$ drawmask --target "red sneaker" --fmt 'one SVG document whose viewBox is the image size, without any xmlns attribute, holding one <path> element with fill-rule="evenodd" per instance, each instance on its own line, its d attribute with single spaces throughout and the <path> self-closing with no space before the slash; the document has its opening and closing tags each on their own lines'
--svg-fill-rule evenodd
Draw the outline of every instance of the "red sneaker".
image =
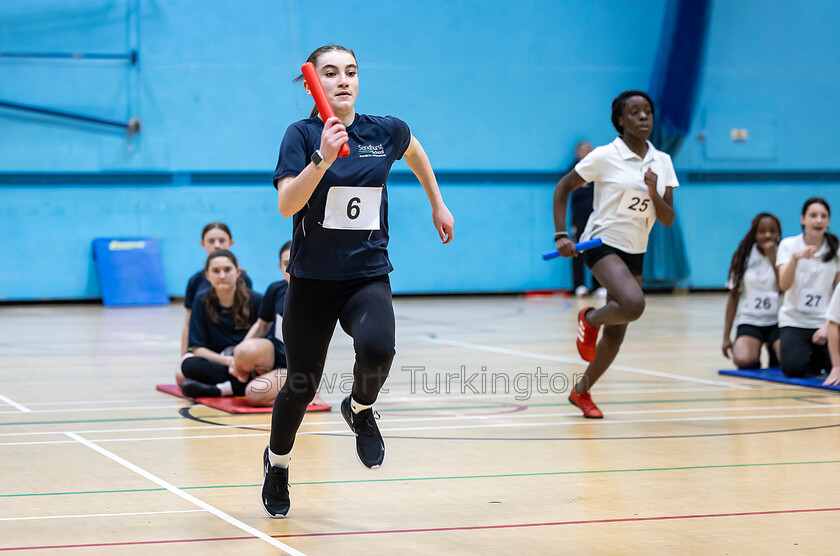
<svg viewBox="0 0 840 556">
<path fill-rule="evenodd" d="M 590 362 L 594 359 L 596 351 L 599 327 L 595 327 L 587 323 L 585 319 L 585 314 L 593 307 L 586 307 L 579 312 L 578 319 L 578 333 L 576 343 L 577 348 L 583 360 Z"/>
<path fill-rule="evenodd" d="M 589 393 L 576 393 L 573 386 L 568 399 L 572 404 L 580 408 L 583 412 L 584 417 L 596 419 L 603 418 L 603 414 L 593 402 Z"/>
</svg>

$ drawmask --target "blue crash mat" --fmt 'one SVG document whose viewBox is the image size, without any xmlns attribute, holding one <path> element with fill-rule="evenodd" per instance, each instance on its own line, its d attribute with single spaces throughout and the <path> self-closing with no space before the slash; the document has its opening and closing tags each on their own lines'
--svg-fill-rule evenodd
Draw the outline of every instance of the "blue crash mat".
<svg viewBox="0 0 840 556">
<path fill-rule="evenodd" d="M 719 370 L 719 374 L 739 377 L 756 379 L 807 387 L 836 391 L 840 391 L 840 386 L 822 386 L 823 378 L 816 377 L 798 378 L 790 378 L 784 375 L 779 367 L 772 367 L 770 368 L 751 370 L 742 369 L 736 370 Z"/>
</svg>

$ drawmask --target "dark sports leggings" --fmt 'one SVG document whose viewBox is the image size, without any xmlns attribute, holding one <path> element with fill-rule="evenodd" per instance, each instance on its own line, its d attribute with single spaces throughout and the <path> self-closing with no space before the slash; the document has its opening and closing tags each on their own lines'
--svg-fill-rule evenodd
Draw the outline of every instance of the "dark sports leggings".
<svg viewBox="0 0 840 556">
<path fill-rule="evenodd" d="M 329 344 L 337 321 L 353 341 L 355 353 L 353 397 L 359 404 L 372 405 L 387 378 L 395 352 L 395 323 L 389 278 L 385 275 L 377 277 L 342 281 L 315 280 L 292 277 L 287 290 L 282 324 L 288 368 L 287 380 L 274 401 L 270 442 L 271 451 L 277 454 L 289 454 L 308 404 L 316 394 L 323 372 Z"/>
<path fill-rule="evenodd" d="M 234 396 L 241 396 L 245 394 L 245 384 L 229 374 L 228 367 L 208 360 L 201 357 L 195 356 L 184 359 L 181 365 L 181 370 L 184 377 L 195 380 L 202 383 L 215 385 L 223 382 L 230 381 L 232 386 Z"/>
<path fill-rule="evenodd" d="M 808 329 L 792 327 L 780 327 L 780 350 L 781 368 L 786 377 L 804 377 L 810 374 L 818 374 L 822 369 L 831 370 L 831 364 L 827 346 L 812 344 L 812 336 L 817 329 Z"/>
</svg>

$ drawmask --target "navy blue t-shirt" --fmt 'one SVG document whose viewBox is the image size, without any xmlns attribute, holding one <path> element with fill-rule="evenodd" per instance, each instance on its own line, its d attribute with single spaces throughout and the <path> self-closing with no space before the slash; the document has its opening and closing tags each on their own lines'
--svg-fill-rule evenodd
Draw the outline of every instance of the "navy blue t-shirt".
<svg viewBox="0 0 840 556">
<path fill-rule="evenodd" d="M 269 285 L 263 297 L 262 302 L 260 307 L 259 318 L 264 321 L 272 323 L 271 328 L 266 336 L 275 346 L 281 353 L 285 354 L 285 349 L 282 339 L 282 318 L 284 310 L 284 301 L 288 285 L 285 280 L 280 280 Z"/>
<path fill-rule="evenodd" d="M 293 236 L 288 273 L 294 277 L 329 280 L 345 280 L 384 275 L 393 270 L 387 254 L 388 234 L 388 211 L 386 183 L 392 164 L 401 158 L 409 146 L 411 135 L 407 124 L 392 116 L 381 117 L 358 114 L 348 128 L 350 155 L 345 158 L 337 158 L 323 176 L 307 203 L 293 218 Z M 328 193 L 334 186 L 382 188 L 378 230 L 355 230 L 326 228 L 324 224 Z M 282 177 L 299 175 L 310 161 L 310 157 L 320 146 L 323 123 L 317 116 L 294 123 L 288 128 L 281 144 L 278 162 L 274 175 L 274 182 Z M 348 217 L 355 207 L 347 204 Z"/>
<path fill-rule="evenodd" d="M 204 301 L 209 289 L 197 295 L 190 317 L 188 344 L 190 348 L 204 347 L 218 353 L 227 347 L 236 345 L 242 341 L 253 323 L 257 320 L 262 299 L 262 295 L 252 290 L 250 292 L 249 315 L 249 324 L 243 328 L 237 328 L 229 308 L 220 307 L 218 315 L 219 324 L 214 323 L 209 317 L 206 312 Z"/>
<path fill-rule="evenodd" d="M 184 305 L 187 309 L 191 309 L 194 301 L 197 295 L 211 288 L 210 282 L 206 279 L 204 270 L 200 270 L 189 279 L 187 286 Z M 250 277 L 243 271 L 240 276 L 250 290 L 253 286 Z"/>
</svg>

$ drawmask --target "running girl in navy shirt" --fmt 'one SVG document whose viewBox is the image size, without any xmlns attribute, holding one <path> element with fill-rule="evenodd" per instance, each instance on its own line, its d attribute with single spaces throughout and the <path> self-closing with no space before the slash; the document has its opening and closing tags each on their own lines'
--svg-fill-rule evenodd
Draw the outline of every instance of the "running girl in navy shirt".
<svg viewBox="0 0 840 556">
<path fill-rule="evenodd" d="M 357 114 L 354 107 L 359 87 L 357 60 L 352 50 L 330 44 L 309 55 L 336 116 L 323 121 L 314 110 L 310 118 L 291 124 L 283 139 L 274 178 L 280 212 L 286 217 L 293 216 L 293 236 L 283 326 L 288 368 L 287 380 L 274 402 L 270 443 L 264 453 L 264 482 L 261 501 L 270 517 L 283 518 L 289 512 L 288 469 L 293 443 L 308 403 L 314 398 L 324 369 L 324 363 L 336 323 L 354 339 L 355 358 L 353 391 L 341 404 L 341 412 L 356 437 L 356 456 L 367 468 L 378 468 L 384 460 L 385 448 L 371 409 L 387 377 L 395 352 L 395 324 L 388 273 L 393 269 L 388 257 L 388 200 L 386 183 L 392 164 L 403 157 L 423 187 L 431 205 L 433 224 L 444 244 L 452 241 L 454 220 L 443 201 L 428 157 L 405 123 L 394 117 Z M 337 159 L 339 148 L 347 142 L 351 155 Z"/>
</svg>

